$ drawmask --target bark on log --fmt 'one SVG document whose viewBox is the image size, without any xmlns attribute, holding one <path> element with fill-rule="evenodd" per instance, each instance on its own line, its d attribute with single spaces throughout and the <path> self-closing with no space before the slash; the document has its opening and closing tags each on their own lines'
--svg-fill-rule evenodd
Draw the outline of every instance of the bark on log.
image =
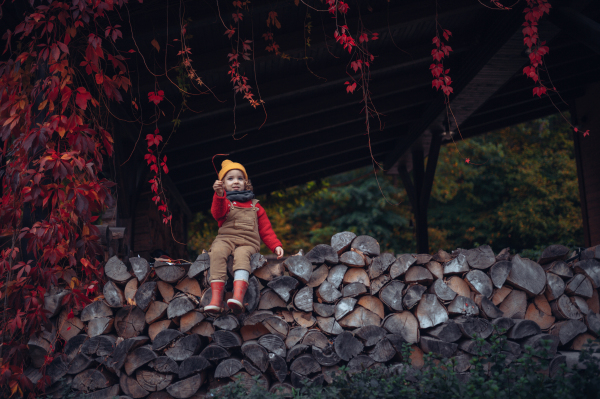
<svg viewBox="0 0 600 399">
<path fill-rule="evenodd" d="M 127 269 L 126 265 L 116 256 L 112 256 L 107 262 L 104 268 L 105 273 L 107 277 L 116 282 L 120 284 L 125 284 L 132 276 Z"/>
<path fill-rule="evenodd" d="M 409 254 L 402 254 L 397 257 L 395 262 L 390 266 L 390 278 L 395 279 L 405 274 L 412 265 L 416 262 L 416 258 Z"/>
<path fill-rule="evenodd" d="M 444 275 L 462 274 L 469 271 L 469 267 L 466 258 L 464 254 L 459 254 L 457 257 L 448 262 L 444 266 Z"/>
<path fill-rule="evenodd" d="M 345 231 L 347 232 L 341 232 L 336 234 L 332 236 L 331 241 L 331 247 L 336 251 L 338 255 L 340 255 L 345 252 L 349 249 L 352 242 L 356 237 L 355 233 Z"/>
<path fill-rule="evenodd" d="M 312 263 L 305 257 L 300 255 L 298 256 L 293 256 L 289 257 L 284 261 L 284 265 L 287 268 L 290 275 L 305 284 L 309 281 L 312 274 Z"/>
<path fill-rule="evenodd" d="M 402 301 L 402 303 L 406 309 L 412 309 L 420 301 L 427 289 L 427 287 L 417 284 L 411 286 L 407 289 Z M 402 310 L 401 308 L 396 310 Z"/>
<path fill-rule="evenodd" d="M 305 256 L 312 264 L 321 264 L 326 263 L 330 265 L 335 265 L 339 262 L 339 257 L 337 252 L 332 246 L 324 244 L 317 244 L 312 250 L 308 252 Z"/>
<path fill-rule="evenodd" d="M 585 275 L 581 274 L 577 274 L 566 283 L 565 290 L 566 294 L 571 295 L 575 295 L 587 298 L 591 298 L 593 294 L 593 289 L 591 281 Z"/>
<path fill-rule="evenodd" d="M 388 253 L 385 253 L 373 259 L 372 263 L 369 267 L 369 272 L 368 274 L 370 279 L 374 279 L 380 276 L 387 271 L 390 267 L 396 260 L 396 259 L 393 255 Z"/>
<path fill-rule="evenodd" d="M 367 256 L 375 257 L 380 255 L 380 246 L 376 239 L 370 236 L 366 235 L 362 235 L 356 237 L 351 244 L 351 249 L 357 250 Z"/>
<path fill-rule="evenodd" d="M 491 298 L 493 291 L 493 287 L 491 279 L 483 272 L 480 270 L 472 270 L 465 275 L 465 280 L 471 289 L 473 291 L 488 298 Z"/>
<path fill-rule="evenodd" d="M 429 328 L 434 327 L 448 321 L 448 313 L 444 307 L 439 302 L 436 296 L 432 294 L 425 294 L 420 301 L 415 313 L 416 316 L 419 323 L 420 328 Z"/>
<path fill-rule="evenodd" d="M 428 286 L 433 282 L 433 275 L 425 268 L 421 266 L 412 266 L 406 273 L 405 278 L 405 282 L 408 284 L 416 283 Z"/>
<path fill-rule="evenodd" d="M 478 247 L 467 251 L 466 250 L 465 256 L 468 263 L 471 268 L 475 269 L 484 270 L 490 268 L 496 261 L 494 253 L 489 245 L 482 245 Z"/>
<path fill-rule="evenodd" d="M 350 251 L 343 253 L 340 257 L 339 262 L 349 267 L 357 267 L 361 268 L 365 267 L 365 259 L 361 255 L 354 251 Z"/>
<path fill-rule="evenodd" d="M 497 288 L 502 288 L 504 284 L 512 269 L 512 262 L 507 260 L 503 260 L 505 261 L 500 261 L 494 264 L 490 269 L 489 274 L 493 284 Z"/>
<path fill-rule="evenodd" d="M 175 283 L 186 276 L 188 269 L 189 271 L 190 264 L 185 264 L 179 265 L 175 264 L 171 265 L 166 262 L 158 261 L 154 265 L 154 269 L 158 277 L 163 281 L 169 283 Z"/>
<path fill-rule="evenodd" d="M 526 292 L 529 296 L 534 296 L 538 295 L 543 291 L 546 284 L 546 274 L 540 265 L 528 259 L 522 259 L 519 255 L 515 255 L 512 259 L 512 266 L 511 271 L 507 279 L 507 283 Z"/>
</svg>

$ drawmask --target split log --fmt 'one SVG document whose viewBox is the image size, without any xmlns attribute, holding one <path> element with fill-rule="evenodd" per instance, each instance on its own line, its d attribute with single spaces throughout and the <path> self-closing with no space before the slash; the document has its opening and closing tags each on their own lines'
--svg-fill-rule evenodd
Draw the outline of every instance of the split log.
<svg viewBox="0 0 600 399">
<path fill-rule="evenodd" d="M 385 304 L 394 311 L 402 311 L 402 292 L 405 286 L 405 284 L 397 280 L 393 280 L 380 290 L 379 297 L 382 301 Z"/>
<path fill-rule="evenodd" d="M 388 361 L 392 359 L 396 355 L 396 351 L 395 349 L 387 338 L 383 338 L 382 340 L 377 343 L 373 349 L 368 352 L 370 357 L 377 362 L 383 363 Z"/>
<path fill-rule="evenodd" d="M 292 363 L 297 357 L 307 352 L 310 347 L 310 346 L 303 344 L 299 344 L 294 346 L 287 352 L 286 360 L 288 363 Z"/>
<path fill-rule="evenodd" d="M 183 333 L 190 331 L 204 320 L 205 316 L 201 313 L 197 311 L 191 311 L 180 317 L 180 331 Z M 166 311 L 166 306 L 165 309 Z"/>
<path fill-rule="evenodd" d="M 369 267 L 369 273 L 368 275 L 371 280 L 380 276 L 387 271 L 392 264 L 397 260 L 393 255 L 388 253 L 384 253 L 374 259 L 372 263 Z"/>
<path fill-rule="evenodd" d="M 445 358 L 449 358 L 453 356 L 456 351 L 458 347 L 458 344 L 444 341 L 432 337 L 422 336 L 420 342 L 420 346 L 424 353 L 432 353 L 437 354 Z"/>
<path fill-rule="evenodd" d="M 465 275 L 465 280 L 471 289 L 473 291 L 488 298 L 491 298 L 493 291 L 493 287 L 491 279 L 483 272 L 480 270 L 472 270 Z"/>
<path fill-rule="evenodd" d="M 170 320 L 161 320 L 163 321 L 158 321 L 151 324 L 148 328 L 148 335 L 150 338 L 153 342 L 155 338 L 160 332 L 170 328 L 173 327 L 173 322 Z"/>
<path fill-rule="evenodd" d="M 199 374 L 188 378 L 184 380 L 181 380 L 168 386 L 167 391 L 170 395 L 177 399 L 184 399 L 189 398 L 195 394 L 198 390 L 202 384 L 204 380 L 203 374 Z"/>
<path fill-rule="evenodd" d="M 217 318 L 213 321 L 213 326 L 220 329 L 229 331 L 233 331 L 239 329 L 239 323 L 237 319 L 233 316 L 229 314 L 230 315 L 224 315 Z"/>
<path fill-rule="evenodd" d="M 319 386 L 323 384 L 324 378 L 323 374 L 317 374 L 315 377 L 309 378 L 300 375 L 294 372 L 290 372 L 290 381 L 293 387 L 299 389 L 304 388 L 306 381 L 314 386 Z"/>
<path fill-rule="evenodd" d="M 208 338 L 211 337 L 214 332 L 214 328 L 211 323 L 206 321 L 202 321 L 202 322 L 192 329 L 192 333 L 200 335 Z"/>
<path fill-rule="evenodd" d="M 343 360 L 348 361 L 362 352 L 364 346 L 352 333 L 345 331 L 337 336 L 336 340 L 334 345 L 335 351 L 339 357 Z"/>
<path fill-rule="evenodd" d="M 81 353 L 75 355 L 69 366 L 67 373 L 71 375 L 82 373 L 81 372 L 96 365 L 96 361 Z M 35 367 L 36 364 L 33 363 L 31 364 Z M 32 362 L 34 359 L 32 357 Z"/>
<path fill-rule="evenodd" d="M 269 366 L 267 350 L 263 346 L 259 345 L 257 341 L 248 341 L 242 345 L 241 350 L 245 357 L 251 361 L 253 365 L 257 367 L 261 372 L 265 372 Z"/>
<path fill-rule="evenodd" d="M 461 278 L 457 276 L 453 276 L 445 280 L 445 284 L 453 291 L 457 293 L 457 295 L 461 296 L 470 297 L 470 289 L 467 283 Z"/>
<path fill-rule="evenodd" d="M 46 356 L 50 355 L 52 345 L 47 340 L 40 336 L 40 337 L 32 335 L 27 344 L 29 350 L 29 354 L 34 368 L 40 368 L 44 364 Z"/>
<path fill-rule="evenodd" d="M 118 335 L 123 338 L 132 338 L 141 335 L 146 326 L 144 312 L 136 306 L 126 306 L 119 310 L 116 316 L 114 325 Z"/>
<path fill-rule="evenodd" d="M 420 328 L 431 328 L 448 321 L 448 313 L 444 307 L 440 304 L 435 295 L 431 294 L 425 294 L 420 301 L 415 313 L 416 316 L 419 323 Z"/>
<path fill-rule="evenodd" d="M 290 299 L 291 294 L 289 293 L 293 290 L 298 286 L 298 280 L 292 277 L 288 276 L 280 276 L 282 277 L 277 277 L 271 280 L 267 285 L 270 288 L 278 295 L 282 298 L 281 299 L 287 303 Z"/>
<path fill-rule="evenodd" d="M 286 357 L 286 346 L 283 340 L 279 336 L 272 334 L 268 334 L 259 338 L 258 343 L 265 348 L 269 352 L 274 353 L 282 357 Z"/>
<path fill-rule="evenodd" d="M 339 262 L 349 267 L 356 267 L 361 268 L 365 267 L 365 259 L 361 255 L 354 251 L 350 251 L 343 253 L 340 257 Z"/>
<path fill-rule="evenodd" d="M 408 309 L 412 309 L 421 299 L 423 295 L 426 291 L 427 287 L 417 284 L 412 285 L 407 289 L 402 301 L 404 308 Z M 403 310 L 401 309 L 393 309 L 396 310 Z"/>
<path fill-rule="evenodd" d="M 73 337 L 66 342 L 63 349 L 63 353 L 67 356 L 67 359 L 70 363 L 73 359 L 80 351 L 81 346 L 89 339 L 86 335 L 80 334 Z"/>
<path fill-rule="evenodd" d="M 408 311 L 404 311 L 399 313 L 390 314 L 383 320 L 382 327 L 392 334 L 400 334 L 407 343 L 417 343 L 419 340 L 419 326 L 418 321 L 412 313 Z"/>
<path fill-rule="evenodd" d="M 589 313 L 589 309 L 585 298 L 577 296 L 573 296 L 569 298 L 573 304 L 574 304 L 582 315 L 586 315 Z"/>
<path fill-rule="evenodd" d="M 181 362 L 178 368 L 178 378 L 181 379 L 189 377 L 189 376 L 201 373 L 207 369 L 211 367 L 209 360 L 204 357 L 200 355 L 201 356 L 193 356 L 188 358 Z"/>
<path fill-rule="evenodd" d="M 47 293 L 44 296 L 44 305 L 43 309 L 47 311 L 46 316 L 50 318 L 56 316 L 60 311 L 62 307 L 62 300 L 65 295 L 69 292 L 67 290 L 63 290 L 58 293 L 51 295 Z"/>
<path fill-rule="evenodd" d="M 128 396 L 135 399 L 140 398 L 144 398 L 150 394 L 150 393 L 141 387 L 135 378 L 131 377 L 124 373 L 122 373 L 120 377 L 120 381 L 119 385 L 122 391 Z"/>
<path fill-rule="evenodd" d="M 315 317 L 309 312 L 300 312 L 297 311 L 293 312 L 293 318 L 296 323 L 300 326 L 305 328 L 309 328 L 313 326 L 317 321 Z"/>
<path fill-rule="evenodd" d="M 261 268 L 267 264 L 268 262 L 266 258 L 262 255 L 259 253 L 255 253 L 251 255 L 250 263 L 251 269 L 251 274 L 254 274 L 255 271 Z"/>
<path fill-rule="evenodd" d="M 566 295 L 562 295 L 558 300 L 551 302 L 552 313 L 556 318 L 560 320 L 575 319 L 581 319 L 582 315 L 577 308 Z"/>
<path fill-rule="evenodd" d="M 371 286 L 370 285 L 370 279 L 367 273 L 364 269 L 356 268 L 352 268 L 346 272 L 342 281 L 344 284 L 361 283 L 367 287 Z"/>
<path fill-rule="evenodd" d="M 506 297 L 498 307 L 503 313 L 505 317 L 517 319 L 523 319 L 525 316 L 527 308 L 527 296 L 525 292 L 518 290 L 512 290 Z"/>
<path fill-rule="evenodd" d="M 528 295 L 533 296 L 539 295 L 544 289 L 546 284 L 546 274 L 540 265 L 528 259 L 522 259 L 519 255 L 515 255 L 512 259 L 512 266 L 511 271 L 507 279 L 507 283 L 526 292 Z"/>
<path fill-rule="evenodd" d="M 339 320 L 354 310 L 354 308 L 357 302 L 357 299 L 351 298 L 343 298 L 336 304 L 335 309 L 335 320 Z"/>
<path fill-rule="evenodd" d="M 330 345 L 323 349 L 316 347 L 312 347 L 312 354 L 315 360 L 322 366 L 329 367 L 337 365 L 341 360 L 335 351 L 334 347 Z"/>
<path fill-rule="evenodd" d="M 474 317 L 463 317 L 465 316 L 454 319 L 454 321 L 459 328 L 464 337 L 471 339 L 475 338 L 486 339 L 493 333 L 494 329 L 493 325 L 488 320 Z"/>
<path fill-rule="evenodd" d="M 269 369 L 271 373 L 280 383 L 284 382 L 287 376 L 288 370 L 287 364 L 284 358 L 281 357 L 270 352 L 268 356 L 269 358 Z"/>
<path fill-rule="evenodd" d="M 275 383 L 270 387 L 269 391 L 271 394 L 275 394 L 281 397 L 288 398 L 294 397 L 293 396 L 293 391 L 294 387 L 291 385 L 287 383 Z"/>
<path fill-rule="evenodd" d="M 266 319 L 267 318 L 273 316 L 273 312 L 268 310 L 258 310 L 260 311 L 255 311 L 251 313 L 243 320 L 243 324 L 246 325 L 251 325 L 255 324 L 260 323 Z"/>
<path fill-rule="evenodd" d="M 79 334 L 84 328 L 84 323 L 77 317 L 73 317 L 70 319 L 68 319 L 68 314 L 66 310 L 64 310 L 60 313 L 58 321 L 59 330 L 59 334 L 65 341 L 69 341 L 72 338 Z"/>
<path fill-rule="evenodd" d="M 338 265 L 333 267 L 329 270 L 329 272 L 327 277 L 327 281 L 331 283 L 335 288 L 338 288 L 342 282 L 344 276 L 348 269 L 348 267 L 344 265 Z"/>
<path fill-rule="evenodd" d="M 182 316 L 196 308 L 196 305 L 186 296 L 179 296 L 181 297 L 174 298 L 168 305 L 167 311 L 167 315 L 168 319 L 172 319 L 176 317 Z"/>
<path fill-rule="evenodd" d="M 157 284 L 158 289 L 162 297 L 164 302 L 169 303 L 173 298 L 175 294 L 173 286 L 163 281 L 158 281 Z"/>
<path fill-rule="evenodd" d="M 491 350 L 491 344 L 486 341 L 481 342 L 476 340 L 466 339 L 462 339 L 464 340 L 459 341 L 458 346 L 459 349 L 469 354 L 478 356 L 482 353 L 485 354 L 489 354 Z"/>
<path fill-rule="evenodd" d="M 113 326 L 114 322 L 113 318 L 105 317 L 100 318 L 96 318 L 91 320 L 87 323 L 87 331 L 89 337 L 93 337 L 105 334 L 107 334 L 112 331 Z"/>
<path fill-rule="evenodd" d="M 179 374 L 179 366 L 174 360 L 167 356 L 160 356 L 148 363 L 148 366 L 157 372 L 162 373 L 168 373 Z"/>
<path fill-rule="evenodd" d="M 177 284 L 175 288 L 180 291 L 186 293 L 193 295 L 197 297 L 202 297 L 202 291 L 198 282 L 198 280 L 186 277 Z"/>
<path fill-rule="evenodd" d="M 335 305 L 326 304 L 318 303 L 313 303 L 313 307 L 315 312 L 320 316 L 325 317 L 329 317 L 333 315 L 335 311 Z"/>
<path fill-rule="evenodd" d="M 515 323 L 515 319 L 510 318 L 506 317 L 501 317 L 496 319 L 492 320 L 492 324 L 497 327 L 497 333 L 502 334 L 506 333 L 507 331 L 513 327 Z"/>
<path fill-rule="evenodd" d="M 443 279 L 444 275 L 443 274 L 443 266 L 438 262 L 434 261 L 430 261 L 425 264 L 425 266 L 434 277 L 436 280 L 439 279 Z"/>
<path fill-rule="evenodd" d="M 197 258 L 191 265 L 188 271 L 187 277 L 191 278 L 195 278 L 203 272 L 210 269 L 210 255 L 207 253 L 201 253 Z"/>
<path fill-rule="evenodd" d="M 554 326 L 550 328 L 549 333 L 554 336 L 558 337 L 561 345 L 566 345 L 578 335 L 587 332 L 587 326 L 582 321 L 578 320 L 569 320 L 567 321 L 557 322 Z"/>
<path fill-rule="evenodd" d="M 345 328 L 358 328 L 363 327 L 369 325 L 375 325 L 379 326 L 381 322 L 380 317 L 374 313 L 362 307 L 358 307 L 343 318 L 338 321 L 340 325 Z"/>
<path fill-rule="evenodd" d="M 405 274 L 412 265 L 416 262 L 416 258 L 409 254 L 402 254 L 397 257 L 395 262 L 390 266 L 390 279 L 394 279 L 401 276 Z"/>
<path fill-rule="evenodd" d="M 599 313 L 591 312 L 586 315 L 585 320 L 586 324 L 588 327 L 589 332 L 598 336 L 600 335 L 600 317 Z"/>
<path fill-rule="evenodd" d="M 202 347 L 202 342 L 200 336 L 195 334 L 185 336 L 177 341 L 174 346 L 165 351 L 165 355 L 175 361 L 182 361 L 192 356 L 197 355 L 200 351 Z M 217 341 L 215 338 L 215 342 Z"/>
<path fill-rule="evenodd" d="M 366 347 L 370 347 L 375 345 L 385 337 L 389 333 L 381 327 L 370 325 L 372 326 L 366 326 L 353 331 L 353 333 L 361 339 Z"/>
<path fill-rule="evenodd" d="M 338 323 L 335 318 L 331 317 L 325 318 L 321 317 L 317 317 L 317 322 L 320 329 L 326 333 L 334 335 L 338 335 L 344 331 Z"/>
<path fill-rule="evenodd" d="M 341 232 L 336 234 L 332 236 L 331 241 L 331 247 L 336 251 L 338 255 L 340 255 L 345 252 L 349 249 L 352 242 L 356 237 L 355 233 L 345 231 L 347 232 Z"/>
<path fill-rule="evenodd" d="M 352 283 L 345 286 L 344 285 L 343 292 L 343 296 L 346 297 L 354 297 L 363 294 L 367 292 L 367 290 L 364 284 L 360 283 Z"/>
<path fill-rule="evenodd" d="M 126 265 L 116 256 L 112 256 L 107 262 L 104 268 L 105 274 L 107 277 L 119 284 L 124 284 L 133 277 L 128 271 Z"/>
<path fill-rule="evenodd" d="M 551 264 L 547 266 L 542 266 L 545 270 L 563 278 L 573 278 L 573 271 L 564 261 L 560 260 L 559 261 L 555 261 L 551 263 Z"/>
<path fill-rule="evenodd" d="M 132 338 L 126 339 L 119 343 L 116 348 L 112 354 L 112 358 L 110 362 L 108 362 L 110 367 L 119 371 L 123 366 L 129 353 L 134 350 L 144 345 L 148 342 L 149 338 L 145 336 L 139 336 Z"/>
<path fill-rule="evenodd" d="M 428 289 L 428 293 L 434 294 L 443 302 L 452 301 L 456 296 L 458 294 L 447 286 L 442 279 L 437 279 Z"/>
<path fill-rule="evenodd" d="M 239 381 L 244 388 L 246 392 L 250 392 L 251 389 L 257 384 L 261 386 L 264 390 L 268 390 L 269 386 L 269 381 L 264 377 L 266 376 L 261 376 L 257 381 L 249 374 L 245 372 L 240 371 L 231 378 L 234 381 Z"/>
<path fill-rule="evenodd" d="M 490 269 L 489 274 L 493 284 L 497 288 L 502 288 L 504 284 L 512 269 L 512 262 L 507 260 L 503 260 L 505 261 L 500 261 L 494 264 Z"/>
<path fill-rule="evenodd" d="M 597 289 L 600 288 L 600 262 L 596 259 L 589 259 L 578 262 L 574 265 L 574 269 L 576 273 L 579 273 L 584 275 L 590 279 L 593 285 L 593 287 Z M 599 246 L 596 247 L 596 252 L 599 252 Z"/>
<path fill-rule="evenodd" d="M 469 266 L 467 262 L 466 258 L 464 254 L 459 254 L 457 257 L 448 262 L 444 266 L 444 275 L 462 274 L 469 271 Z"/>
<path fill-rule="evenodd" d="M 312 312 L 313 308 L 313 288 L 306 286 L 299 290 L 294 297 L 294 304 L 296 308 L 302 310 L 306 312 Z"/>
<path fill-rule="evenodd" d="M 370 356 L 364 355 L 359 355 L 350 360 L 347 366 L 349 374 L 353 374 L 361 372 L 368 369 L 372 366 L 376 364 L 375 360 L 373 360 Z"/>
<path fill-rule="evenodd" d="M 351 244 L 351 249 L 360 251 L 363 255 L 374 257 L 380 255 L 380 246 L 376 239 L 370 236 L 366 235 L 362 235 L 356 237 Z"/>
<path fill-rule="evenodd" d="M 472 249 L 465 252 L 465 256 L 468 263 L 471 268 L 475 269 L 484 270 L 490 268 L 496 261 L 494 253 L 489 245 L 482 245 L 476 248 Z"/>
<path fill-rule="evenodd" d="M 479 309 L 475 302 L 470 298 L 462 296 L 457 296 L 448 306 L 448 310 L 449 314 L 453 315 L 457 315 L 476 316 L 479 314 Z"/>
<path fill-rule="evenodd" d="M 122 290 L 112 281 L 108 281 L 104 286 L 103 291 L 104 298 L 108 306 L 118 308 L 123 307 L 125 303 L 125 297 Z"/>
<path fill-rule="evenodd" d="M 322 349 L 326 348 L 330 344 L 327 338 L 324 334 L 317 330 L 310 330 L 305 336 L 302 341 L 302 344 L 310 346 L 315 346 Z"/>
<path fill-rule="evenodd" d="M 312 250 L 308 252 L 305 256 L 312 264 L 321 264 L 326 263 L 330 265 L 336 265 L 339 259 L 338 252 L 332 246 L 324 244 L 317 244 Z"/>
<path fill-rule="evenodd" d="M 245 295 L 243 300 L 246 312 L 251 313 L 255 311 L 258 305 L 260 298 L 260 283 L 256 277 L 252 276 L 249 280 L 248 288 Z"/>
<path fill-rule="evenodd" d="M 551 308 L 545 296 L 539 295 L 534 298 L 533 302 L 528 305 L 527 311 L 525 315 L 525 319 L 533 321 L 543 330 L 546 330 L 552 326 L 555 322 L 555 318 L 552 314 Z"/>
<path fill-rule="evenodd" d="M 407 284 L 416 283 L 428 286 L 433 282 L 433 275 L 425 268 L 421 266 L 411 266 L 405 275 L 405 281 Z"/>
<path fill-rule="evenodd" d="M 462 336 L 462 331 L 454 321 L 448 320 L 442 324 L 435 327 L 426 331 L 425 333 L 438 339 L 447 342 L 455 342 L 459 340 Z"/>
<path fill-rule="evenodd" d="M 482 295 L 476 295 L 474 299 L 481 312 L 483 316 L 490 319 L 494 319 L 500 317 L 504 315 L 500 309 L 494 305 L 492 301 L 486 297 Z"/>
<path fill-rule="evenodd" d="M 269 263 L 257 269 L 253 273 L 253 275 L 260 279 L 264 281 L 270 282 L 276 278 L 283 276 L 285 271 L 285 267 L 283 266 L 283 262 L 278 263 L 274 263 L 270 264 Z"/>
<path fill-rule="evenodd" d="M 262 376 L 262 374 L 260 370 L 249 361 L 247 360 L 242 360 L 241 362 L 243 366 L 245 371 L 249 374 L 253 376 Z"/>
<path fill-rule="evenodd" d="M 169 283 L 175 283 L 185 277 L 189 268 L 190 264 L 170 264 L 167 262 L 157 261 L 154 265 L 154 269 L 158 277 L 163 281 Z"/>
<path fill-rule="evenodd" d="M 226 349 L 216 344 L 210 344 L 201 351 L 200 356 L 208 360 L 213 362 L 217 362 L 223 359 L 225 359 L 231 356 L 231 353 Z"/>
<path fill-rule="evenodd" d="M 593 294 L 593 289 L 591 281 L 583 274 L 577 274 L 567 282 L 565 288 L 565 292 L 569 295 L 574 295 L 581 296 L 587 298 L 591 298 Z"/>
<path fill-rule="evenodd" d="M 363 307 L 373 313 L 374 313 L 382 319 L 385 317 L 384 305 L 378 298 L 370 295 L 366 295 L 359 298 L 358 305 Z"/>
<path fill-rule="evenodd" d="M 262 292 L 260 301 L 258 307 L 259 310 L 268 310 L 276 308 L 286 308 L 287 304 L 276 292 L 270 289 L 267 289 Z"/>
<path fill-rule="evenodd" d="M 521 346 L 524 350 L 528 345 L 534 352 L 545 352 L 545 348 L 542 342 L 545 341 L 550 341 L 550 346 L 546 353 L 545 359 L 552 359 L 556 355 L 557 349 L 559 345 L 559 338 L 555 336 L 548 334 L 542 334 L 540 333 L 521 341 Z"/>
<path fill-rule="evenodd" d="M 541 334 L 541 330 L 539 326 L 534 322 L 530 320 L 522 319 L 513 320 L 515 323 L 513 327 L 508 331 L 507 336 L 510 339 L 516 340 L 539 334 Z"/>
<path fill-rule="evenodd" d="M 145 370 L 137 370 L 136 375 L 136 379 L 140 386 L 144 389 L 149 392 L 153 392 L 160 391 L 164 389 L 171 384 L 173 378 L 173 374 L 162 374 L 155 371 Z"/>
<path fill-rule="evenodd" d="M 309 330 L 305 327 L 299 326 L 301 327 L 296 327 L 291 329 L 285 341 L 286 347 L 287 348 L 289 349 L 297 344 L 302 341 L 304 337 L 308 331 Z"/>
<path fill-rule="evenodd" d="M 147 346 L 143 346 L 134 350 L 128 354 L 124 363 L 124 369 L 127 375 L 131 376 L 133 372 L 158 357 L 151 347 Z"/>
<path fill-rule="evenodd" d="M 546 298 L 550 301 L 558 299 L 559 297 L 563 295 L 566 287 L 566 285 L 562 278 L 557 275 L 553 273 L 548 272 L 546 276 L 547 277 L 545 294 Z"/>
<path fill-rule="evenodd" d="M 554 261 L 558 260 L 562 260 L 566 259 L 569 253 L 569 248 L 562 245 L 550 245 L 544 249 L 538 262 L 541 265 L 547 264 Z"/>
<path fill-rule="evenodd" d="M 229 378 L 244 368 L 242 363 L 239 359 L 233 358 L 229 358 L 231 359 L 226 359 L 219 363 L 219 364 L 215 370 L 214 374 L 214 378 Z"/>
<path fill-rule="evenodd" d="M 104 301 L 100 300 L 91 303 L 86 306 L 82 311 L 80 315 L 81 322 L 88 322 L 93 319 L 97 318 L 112 317 L 113 313 L 110 307 L 108 307 Z"/>
<path fill-rule="evenodd" d="M 106 388 L 113 385 L 116 381 L 116 378 L 110 373 L 104 370 L 88 369 L 74 377 L 71 387 L 77 391 L 91 392 L 100 389 Z"/>
<path fill-rule="evenodd" d="M 324 281 L 318 289 L 316 294 L 318 298 L 325 302 L 329 303 L 333 303 L 342 296 L 342 293 L 336 289 L 334 285 L 328 281 Z"/>
<path fill-rule="evenodd" d="M 51 363 L 46 367 L 46 374 L 50 379 L 52 385 L 61 379 L 66 376 L 68 369 L 68 361 L 65 355 L 59 355 L 55 357 Z"/>
<path fill-rule="evenodd" d="M 271 333 L 279 336 L 284 340 L 289 332 L 289 326 L 287 322 L 279 317 L 274 316 L 266 319 L 262 323 Z"/>
<path fill-rule="evenodd" d="M 293 256 L 289 257 L 284 261 L 284 265 L 288 270 L 289 274 L 305 284 L 309 282 L 312 272 L 312 263 L 305 257 L 300 255 L 298 256 Z"/>
<path fill-rule="evenodd" d="M 493 303 L 495 306 L 499 306 L 504 300 L 512 291 L 512 288 L 506 285 L 502 287 L 502 288 L 493 290 L 495 291 L 491 299 Z"/>
<path fill-rule="evenodd" d="M 154 301 L 157 288 L 157 282 L 146 282 L 139 287 L 134 297 L 136 304 L 143 312 L 146 312 L 152 301 Z"/>
<path fill-rule="evenodd" d="M 255 340 L 266 334 L 272 333 L 261 323 L 257 323 L 257 324 L 249 326 L 243 326 L 240 330 L 240 335 L 242 336 L 242 340 L 245 341 Z"/>
<path fill-rule="evenodd" d="M 440 263 L 444 263 L 449 261 L 452 260 L 452 256 L 445 251 L 441 249 L 439 249 L 437 253 L 433 255 L 432 259 Z"/>
<path fill-rule="evenodd" d="M 593 335 L 586 333 L 579 335 L 575 338 L 570 346 L 570 349 L 573 350 L 581 351 L 585 349 L 589 346 L 594 347 L 597 349 L 598 345 L 595 341 L 595 337 Z"/>
<path fill-rule="evenodd" d="M 152 349 L 156 351 L 162 350 L 169 346 L 178 339 L 184 335 L 180 332 L 173 329 L 166 329 L 157 334 L 157 335 L 152 343 Z"/>
<path fill-rule="evenodd" d="M 90 356 L 96 355 L 99 356 L 108 356 L 112 354 L 116 347 L 116 336 L 106 335 L 104 336 L 99 336 L 93 337 L 85 341 L 81 347 L 81 353 Z"/>
<path fill-rule="evenodd" d="M 149 274 L 151 270 L 149 265 L 146 259 L 139 257 L 133 257 L 129 258 L 129 262 L 132 268 L 134 274 L 139 282 L 143 282 Z"/>
<path fill-rule="evenodd" d="M 308 287 L 314 288 L 319 286 L 325 281 L 327 277 L 329 272 L 329 268 L 324 264 L 323 264 L 312 272 L 311 278 L 307 284 Z"/>
</svg>

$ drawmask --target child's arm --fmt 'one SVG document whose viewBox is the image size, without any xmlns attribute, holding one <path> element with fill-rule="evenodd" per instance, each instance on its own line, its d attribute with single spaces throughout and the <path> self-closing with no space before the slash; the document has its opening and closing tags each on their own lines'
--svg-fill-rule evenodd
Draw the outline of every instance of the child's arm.
<svg viewBox="0 0 600 399">
<path fill-rule="evenodd" d="M 277 254 L 280 258 L 283 254 L 282 243 L 278 239 L 275 233 L 272 228 L 272 226 L 264 208 L 257 203 L 258 213 L 258 223 L 259 233 L 260 237 L 265 244 L 272 252 Z"/>
<path fill-rule="evenodd" d="M 226 197 L 224 194 L 222 186 L 222 182 L 217 180 L 213 186 L 213 188 L 215 191 L 211 208 L 211 212 L 214 218 L 218 221 L 224 218 L 228 214 L 229 209 Z"/>
</svg>

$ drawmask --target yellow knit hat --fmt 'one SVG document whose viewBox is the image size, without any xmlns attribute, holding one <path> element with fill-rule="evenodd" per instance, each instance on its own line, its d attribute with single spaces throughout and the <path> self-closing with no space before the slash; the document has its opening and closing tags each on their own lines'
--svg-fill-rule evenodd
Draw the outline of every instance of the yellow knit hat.
<svg viewBox="0 0 600 399">
<path fill-rule="evenodd" d="M 227 159 L 222 162 L 221 167 L 222 167 L 218 175 L 219 180 L 223 180 L 224 177 L 227 173 L 228 172 L 232 170 L 240 170 L 243 174 L 246 180 L 248 180 L 248 178 L 247 173 L 244 167 L 239 163 L 232 162 L 232 161 Z"/>
</svg>

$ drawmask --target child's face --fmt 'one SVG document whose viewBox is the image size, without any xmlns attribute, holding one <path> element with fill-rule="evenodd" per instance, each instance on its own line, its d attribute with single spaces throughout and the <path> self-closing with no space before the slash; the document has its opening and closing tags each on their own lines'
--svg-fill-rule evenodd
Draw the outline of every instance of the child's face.
<svg viewBox="0 0 600 399">
<path fill-rule="evenodd" d="M 230 171 L 225 175 L 223 179 L 224 187 L 226 191 L 241 191 L 245 190 L 245 179 L 243 173 L 239 170 L 235 169 Z"/>
</svg>

